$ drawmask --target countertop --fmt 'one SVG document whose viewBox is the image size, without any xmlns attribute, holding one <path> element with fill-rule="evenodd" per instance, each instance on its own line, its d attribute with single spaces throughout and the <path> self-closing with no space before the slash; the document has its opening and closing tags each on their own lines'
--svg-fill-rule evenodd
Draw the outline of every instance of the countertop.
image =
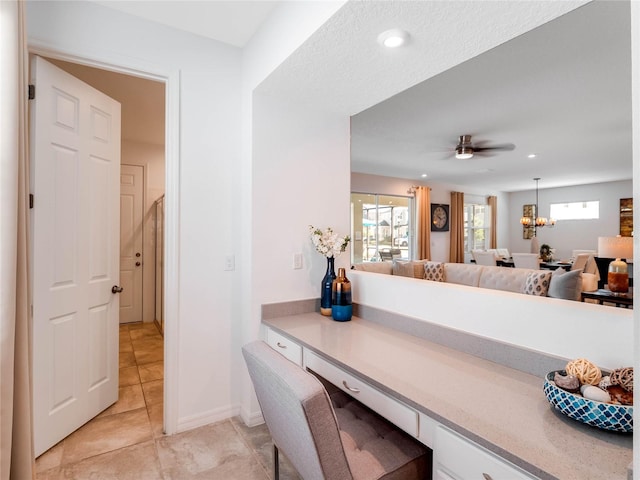
<svg viewBox="0 0 640 480">
<path fill-rule="evenodd" d="M 350 322 L 336 322 L 315 312 L 263 320 L 264 324 L 318 353 L 346 370 L 356 374 L 375 386 L 488 449 L 539 478 L 555 478 L 563 480 L 626 479 L 632 459 L 632 435 L 602 430 L 575 421 L 553 410 L 543 393 L 544 379 L 355 317 Z"/>
</svg>

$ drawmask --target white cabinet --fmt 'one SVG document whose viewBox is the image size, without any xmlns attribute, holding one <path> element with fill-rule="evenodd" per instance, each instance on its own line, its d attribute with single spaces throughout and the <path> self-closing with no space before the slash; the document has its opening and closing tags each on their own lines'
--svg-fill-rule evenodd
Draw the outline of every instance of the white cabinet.
<svg viewBox="0 0 640 480">
<path fill-rule="evenodd" d="M 305 350 L 304 359 L 304 366 L 321 376 L 373 410 L 377 413 L 414 437 L 418 436 L 418 415 L 416 411 L 388 395 L 383 393 L 357 377 L 348 373 L 309 350 Z"/>
<path fill-rule="evenodd" d="M 302 347 L 298 344 L 268 327 L 267 332 L 267 344 L 280 353 L 286 358 L 299 365 L 302 366 Z"/>
<path fill-rule="evenodd" d="M 434 480 L 531 480 L 535 478 L 529 475 L 515 466 L 496 456 L 487 450 L 443 426 L 438 426 L 435 433 L 434 458 L 434 465 L 433 476 Z"/>
</svg>

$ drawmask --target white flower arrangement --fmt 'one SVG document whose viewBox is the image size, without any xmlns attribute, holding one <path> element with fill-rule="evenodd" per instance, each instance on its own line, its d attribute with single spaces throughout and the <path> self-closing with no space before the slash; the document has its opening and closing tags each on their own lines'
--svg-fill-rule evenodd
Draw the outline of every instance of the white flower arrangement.
<svg viewBox="0 0 640 480">
<path fill-rule="evenodd" d="M 328 227 L 323 231 L 310 225 L 311 239 L 315 247 L 317 252 L 328 258 L 336 256 L 345 251 L 350 241 L 350 236 L 340 236 L 333 232 L 332 228 Z"/>
</svg>

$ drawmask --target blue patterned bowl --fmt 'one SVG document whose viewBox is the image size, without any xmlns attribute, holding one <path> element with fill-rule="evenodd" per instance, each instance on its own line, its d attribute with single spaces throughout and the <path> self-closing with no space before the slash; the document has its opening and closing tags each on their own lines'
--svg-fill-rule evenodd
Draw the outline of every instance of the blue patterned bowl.
<svg viewBox="0 0 640 480">
<path fill-rule="evenodd" d="M 587 399 L 579 395 L 568 392 L 556 386 L 554 380 L 555 370 L 546 375 L 544 385 L 544 392 L 549 402 L 558 410 L 569 417 L 587 424 L 603 429 L 624 432 L 633 432 L 633 406 L 629 406 L 599 402 Z M 562 375 L 566 375 L 566 371 L 558 370 Z"/>
</svg>

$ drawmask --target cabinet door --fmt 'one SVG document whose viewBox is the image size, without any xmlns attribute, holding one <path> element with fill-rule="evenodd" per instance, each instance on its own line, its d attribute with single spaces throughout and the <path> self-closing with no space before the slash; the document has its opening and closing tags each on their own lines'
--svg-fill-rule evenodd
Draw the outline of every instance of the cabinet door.
<svg viewBox="0 0 640 480">
<path fill-rule="evenodd" d="M 468 440 L 445 427 L 439 426 L 436 431 L 434 455 L 434 478 L 442 480 L 466 480 L 470 479 L 487 480 L 530 480 L 534 478 L 517 467 L 496 456 L 482 447 Z"/>
</svg>

